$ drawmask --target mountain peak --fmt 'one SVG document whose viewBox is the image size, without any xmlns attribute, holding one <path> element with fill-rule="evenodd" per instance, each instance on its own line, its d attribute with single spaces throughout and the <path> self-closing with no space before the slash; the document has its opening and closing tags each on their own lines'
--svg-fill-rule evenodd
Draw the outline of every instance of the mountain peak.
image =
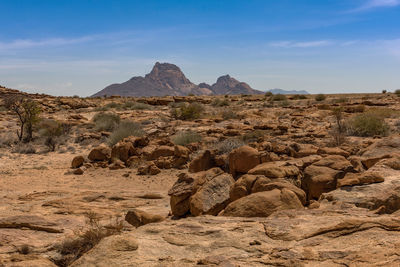
<svg viewBox="0 0 400 267">
<path fill-rule="evenodd" d="M 134 77 L 124 83 L 118 84 L 113 84 L 107 87 L 92 96 L 116 95 L 127 96 L 152 96 L 177 95 L 182 96 L 190 94 L 200 95 L 221 94 L 256 94 L 261 92 L 253 89 L 245 83 L 242 83 L 233 78 L 229 75 L 225 75 L 218 78 L 217 83 L 211 86 L 207 84 L 203 83 L 196 85 L 186 78 L 184 74 L 178 66 L 170 63 L 164 63 L 156 62 L 150 73 L 146 74 L 145 77 Z"/>
</svg>

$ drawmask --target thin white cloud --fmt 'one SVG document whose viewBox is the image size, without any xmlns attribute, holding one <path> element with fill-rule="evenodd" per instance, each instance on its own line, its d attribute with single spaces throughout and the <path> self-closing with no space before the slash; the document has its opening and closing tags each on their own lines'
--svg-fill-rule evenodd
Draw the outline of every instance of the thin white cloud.
<svg viewBox="0 0 400 267">
<path fill-rule="evenodd" d="M 359 7 L 348 11 L 349 13 L 360 12 L 369 10 L 377 8 L 390 7 L 395 7 L 400 5 L 400 0 L 369 0 Z"/>
<path fill-rule="evenodd" d="M 311 48 L 327 46 L 331 45 L 334 43 L 332 41 L 324 40 L 320 40 L 318 41 L 299 42 L 293 41 L 283 41 L 273 42 L 269 44 L 269 45 L 273 47 L 286 48 Z"/>
<path fill-rule="evenodd" d="M 0 50 L 14 50 L 31 48 L 38 47 L 61 46 L 82 43 L 92 41 L 96 39 L 94 36 L 84 36 L 84 37 L 65 39 L 67 38 L 52 38 L 39 40 L 23 39 L 14 40 L 10 42 L 0 42 Z"/>
</svg>

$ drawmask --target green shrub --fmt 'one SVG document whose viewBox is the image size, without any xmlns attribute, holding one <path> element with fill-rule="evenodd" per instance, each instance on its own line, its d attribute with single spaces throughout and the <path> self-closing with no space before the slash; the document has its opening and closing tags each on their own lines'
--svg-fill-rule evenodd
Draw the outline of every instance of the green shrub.
<svg viewBox="0 0 400 267">
<path fill-rule="evenodd" d="M 217 107 L 229 106 L 230 104 L 229 100 L 225 98 L 223 100 L 218 98 L 217 98 L 213 100 L 211 104 L 212 106 Z"/>
<path fill-rule="evenodd" d="M 120 122 L 120 118 L 118 114 L 112 113 L 98 113 L 93 117 L 93 121 L 95 124 L 95 130 L 98 131 L 111 131 L 115 129 L 118 125 Z"/>
<path fill-rule="evenodd" d="M 204 110 L 204 107 L 200 104 L 195 102 L 193 103 L 180 105 L 179 107 L 173 107 L 171 111 L 171 115 L 176 119 L 185 120 L 191 120 L 200 118 Z"/>
<path fill-rule="evenodd" d="M 324 101 L 326 98 L 327 97 L 323 94 L 318 94 L 315 96 L 315 100 L 319 102 L 322 101 Z"/>
<path fill-rule="evenodd" d="M 384 136 L 388 135 L 390 129 L 388 125 L 384 121 L 382 118 L 372 113 L 366 113 L 357 115 L 347 121 L 346 126 L 347 130 L 350 135 L 366 137 L 371 136 L 375 136 L 377 135 Z"/>
<path fill-rule="evenodd" d="M 44 144 L 48 147 L 50 151 L 55 151 L 56 146 L 57 146 L 59 137 L 64 133 L 63 125 L 59 122 L 51 119 L 43 119 L 39 124 L 39 133 L 43 138 L 44 136 L 45 140 Z"/>
<path fill-rule="evenodd" d="M 270 99 L 270 101 L 282 101 L 287 100 L 287 99 L 286 95 L 280 94 L 275 94 L 277 95 L 272 95 Z"/>
<path fill-rule="evenodd" d="M 265 97 L 269 97 L 273 95 L 273 93 L 269 91 L 268 91 L 266 92 L 265 93 Z"/>
<path fill-rule="evenodd" d="M 108 143 L 111 147 L 117 143 L 121 140 L 127 137 L 131 136 L 135 136 L 139 137 L 144 135 L 145 133 L 140 124 L 130 121 L 122 121 L 114 131 L 113 131 L 108 139 Z"/>
<path fill-rule="evenodd" d="M 299 94 L 297 94 L 293 96 L 292 99 L 295 100 L 303 99 L 307 99 L 307 96 Z"/>
<path fill-rule="evenodd" d="M 398 96 L 400 97 L 400 89 L 397 89 L 397 91 L 396 89 L 394 93 Z"/>
<path fill-rule="evenodd" d="M 172 142 L 176 145 L 180 145 L 184 146 L 188 144 L 197 142 L 201 141 L 202 138 L 197 132 L 189 131 L 178 132 L 175 136 L 172 137 Z"/>
</svg>

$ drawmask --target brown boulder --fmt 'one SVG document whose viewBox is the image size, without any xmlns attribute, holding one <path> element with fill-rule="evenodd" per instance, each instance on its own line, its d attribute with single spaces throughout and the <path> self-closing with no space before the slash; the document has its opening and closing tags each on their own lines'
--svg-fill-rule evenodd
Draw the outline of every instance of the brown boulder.
<svg viewBox="0 0 400 267">
<path fill-rule="evenodd" d="M 210 150 L 206 150 L 190 162 L 189 167 L 189 172 L 198 172 L 207 170 L 213 167 L 214 165 L 214 156 L 211 152 Z"/>
<path fill-rule="evenodd" d="M 161 172 L 161 171 L 155 164 L 155 163 L 150 161 L 144 164 L 138 168 L 138 175 L 155 175 Z"/>
<path fill-rule="evenodd" d="M 268 162 L 258 165 L 252 169 L 248 171 L 248 174 L 259 175 L 263 175 L 269 178 L 297 178 L 300 174 L 300 170 L 295 166 L 291 165 L 287 165 L 287 163 L 283 161 L 276 161 L 274 162 Z"/>
<path fill-rule="evenodd" d="M 135 209 L 128 211 L 128 212 L 125 217 L 125 220 L 132 225 L 136 227 L 142 226 L 151 223 L 160 222 L 164 220 L 165 218 L 159 215 L 155 215 L 147 213 L 147 212 L 136 209 Z"/>
<path fill-rule="evenodd" d="M 97 147 L 93 149 L 92 149 L 88 156 L 88 159 L 92 161 L 102 161 L 109 160 L 111 156 L 111 149 L 108 147 L 104 145 L 101 145 Z"/>
<path fill-rule="evenodd" d="M 251 147 L 247 146 L 242 146 L 238 148 L 233 150 L 229 155 L 229 168 L 230 172 L 232 175 L 236 175 L 236 173 L 246 173 L 250 170 L 256 166 L 260 164 L 260 153 L 255 149 Z"/>
<path fill-rule="evenodd" d="M 274 190 L 255 193 L 241 198 L 229 204 L 219 215 L 223 216 L 242 217 L 267 217 L 276 211 L 280 210 L 293 209 L 302 209 L 303 206 L 298 198 L 295 193 L 287 189 L 272 189 Z"/>
<path fill-rule="evenodd" d="M 75 156 L 72 161 L 71 164 L 71 168 L 78 168 L 82 166 L 85 160 L 83 156 Z"/>
<path fill-rule="evenodd" d="M 335 170 L 341 170 L 339 171 L 349 172 L 354 170 L 353 166 L 345 157 L 338 155 L 330 155 L 326 157 L 325 157 L 318 161 L 314 163 L 313 164 L 313 165 L 318 166 L 328 167 Z"/>
<path fill-rule="evenodd" d="M 340 155 L 347 158 L 348 157 L 350 156 L 350 153 L 338 147 L 325 147 L 323 148 L 319 148 L 317 152 L 318 154 L 323 155 Z"/>
<path fill-rule="evenodd" d="M 120 142 L 118 143 L 112 147 L 111 154 L 111 158 L 115 158 L 120 160 L 124 162 L 127 162 L 128 158 L 134 154 L 134 148 L 131 142 Z"/>
<path fill-rule="evenodd" d="M 246 196 L 252 193 L 252 189 L 254 182 L 258 179 L 262 177 L 263 178 L 268 179 L 263 176 L 251 175 L 248 174 L 241 176 L 234 184 L 231 188 L 230 193 L 230 202 L 232 202 L 238 199 Z"/>
<path fill-rule="evenodd" d="M 362 185 L 374 183 L 384 182 L 384 178 L 381 174 L 374 172 L 366 172 L 361 174 L 357 173 L 347 173 L 344 178 L 338 180 L 337 183 L 337 187 L 350 186 L 358 185 Z"/>
<path fill-rule="evenodd" d="M 174 147 L 168 146 L 158 146 L 152 151 L 148 157 L 148 160 L 152 160 L 157 159 L 160 157 L 166 157 L 173 156 L 175 152 L 175 151 Z"/>
<path fill-rule="evenodd" d="M 345 175 L 343 172 L 329 168 L 328 167 L 311 165 L 305 169 L 304 173 L 304 177 L 302 181 L 302 186 L 303 190 L 307 193 L 308 199 L 318 199 L 322 193 L 328 192 L 336 189 L 337 185 L 337 179 L 341 178 Z"/>
<path fill-rule="evenodd" d="M 201 186 L 215 177 L 222 174 L 224 172 L 218 168 L 212 168 L 212 169 L 194 174 L 180 173 L 177 180 L 172 187 L 168 192 L 168 194 L 170 197 L 170 202 L 171 210 L 173 215 L 179 217 L 183 216 L 189 212 L 190 208 L 190 197 L 198 191 L 201 187 Z"/>
<path fill-rule="evenodd" d="M 270 191 L 274 189 L 278 189 L 280 190 L 287 189 L 295 193 L 298 198 L 299 198 L 300 202 L 304 205 L 306 204 L 306 194 L 303 190 L 291 183 L 284 179 L 275 179 L 271 181 L 271 179 L 265 177 L 261 177 L 254 181 L 253 188 L 252 186 L 251 193 L 254 193 L 266 191 Z"/>
<path fill-rule="evenodd" d="M 192 215 L 197 216 L 204 214 L 217 215 L 220 211 L 224 209 L 229 200 L 230 192 L 231 187 L 235 182 L 231 175 L 227 174 L 223 174 L 218 176 L 217 176 L 212 179 L 204 184 L 191 198 L 190 203 L 190 211 Z"/>
</svg>

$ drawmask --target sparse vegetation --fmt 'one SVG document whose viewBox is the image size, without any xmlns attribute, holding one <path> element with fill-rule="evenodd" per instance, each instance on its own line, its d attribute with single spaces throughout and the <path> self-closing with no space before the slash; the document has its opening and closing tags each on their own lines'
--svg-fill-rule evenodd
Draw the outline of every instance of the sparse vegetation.
<svg viewBox="0 0 400 267">
<path fill-rule="evenodd" d="M 287 100 L 287 99 L 286 95 L 280 94 L 275 94 L 277 95 L 273 95 L 270 97 L 270 101 L 282 101 Z"/>
<path fill-rule="evenodd" d="M 19 121 L 20 129 L 16 131 L 19 141 L 25 140 L 23 141 L 30 142 L 33 138 L 33 127 L 39 120 L 39 114 L 41 110 L 37 102 L 30 98 L 24 96 L 17 95 L 13 96 L 10 96 L 4 99 L 4 106 L 9 110 L 13 112 L 17 115 Z M 23 137 L 25 132 L 25 138 Z"/>
<path fill-rule="evenodd" d="M 48 147 L 50 151 L 55 151 L 55 149 L 59 141 L 60 136 L 64 133 L 63 125 L 59 122 L 54 120 L 49 119 L 41 120 L 41 121 L 39 125 L 39 135 L 45 138 L 45 140 L 44 144 Z"/>
<path fill-rule="evenodd" d="M 319 102 L 324 101 L 326 98 L 327 97 L 323 94 L 318 94 L 315 96 L 315 100 Z"/>
<path fill-rule="evenodd" d="M 152 109 L 152 106 L 144 103 L 139 102 L 127 101 L 121 107 L 122 110 L 148 110 Z"/>
<path fill-rule="evenodd" d="M 18 143 L 16 146 L 15 145 L 11 151 L 12 153 L 27 154 L 35 154 L 36 152 L 36 148 L 31 144 L 26 144 Z"/>
<path fill-rule="evenodd" d="M 64 240 L 60 245 L 56 246 L 57 250 L 63 257 L 54 261 L 57 265 L 62 267 L 67 266 L 78 259 L 84 254 L 90 250 L 102 240 L 106 237 L 120 233 L 123 229 L 123 225 L 122 220 L 117 219 L 113 222 L 107 225 L 101 225 L 98 215 L 90 211 L 87 215 L 87 226 L 85 231 L 76 232 L 74 237 Z"/>
<path fill-rule="evenodd" d="M 264 137 L 265 133 L 263 130 L 256 130 L 249 132 L 245 134 L 242 136 L 242 140 L 247 143 L 252 142 L 258 141 L 258 139 Z"/>
<path fill-rule="evenodd" d="M 217 154 L 221 155 L 223 154 L 227 154 L 231 152 L 233 150 L 246 144 L 241 140 L 236 138 L 228 138 L 230 139 L 226 139 L 220 142 L 219 142 L 212 147 L 214 147 L 216 148 Z"/>
<path fill-rule="evenodd" d="M 346 126 L 349 134 L 351 135 L 364 137 L 375 136 L 384 136 L 388 135 L 389 131 L 389 127 L 382 118 L 373 113 L 367 112 L 368 113 L 363 113 L 355 116 L 347 121 Z"/>
<path fill-rule="evenodd" d="M 334 140 L 334 143 L 337 147 L 345 142 L 346 130 L 345 121 L 344 123 L 343 108 L 341 107 L 337 107 L 333 109 L 332 110 L 332 115 L 333 115 L 335 119 L 336 125 L 330 132 Z"/>
<path fill-rule="evenodd" d="M 192 120 L 200 118 L 204 110 L 204 108 L 200 103 L 194 102 L 195 103 L 185 104 L 180 105 L 177 107 L 173 107 L 171 110 L 171 116 L 175 118 L 175 119 L 186 120 Z"/>
<path fill-rule="evenodd" d="M 216 107 L 220 107 L 229 106 L 230 104 L 229 100 L 226 98 L 223 99 L 217 98 L 216 99 L 215 98 L 211 104 L 212 106 Z"/>
<path fill-rule="evenodd" d="M 400 89 L 398 89 L 394 91 L 395 94 L 400 97 Z"/>
<path fill-rule="evenodd" d="M 230 109 L 228 109 L 221 112 L 223 113 L 221 113 L 223 120 L 237 119 L 241 119 L 242 117 L 240 116 L 234 111 Z"/>
<path fill-rule="evenodd" d="M 120 118 L 118 114 L 112 113 L 98 113 L 93 117 L 93 121 L 95 124 L 95 130 L 98 131 L 111 131 L 115 129 L 119 124 L 120 122 Z"/>
<path fill-rule="evenodd" d="M 107 141 L 110 146 L 112 146 L 119 142 L 121 140 L 127 137 L 132 136 L 137 136 L 139 137 L 144 135 L 144 133 L 145 133 L 140 124 L 130 121 L 122 121 L 118 126 L 111 134 Z"/>
<path fill-rule="evenodd" d="M 172 142 L 176 145 L 180 145 L 184 146 L 188 144 L 197 142 L 201 141 L 202 138 L 201 137 L 197 132 L 189 131 L 178 132 L 175 136 L 172 137 Z"/>
</svg>

